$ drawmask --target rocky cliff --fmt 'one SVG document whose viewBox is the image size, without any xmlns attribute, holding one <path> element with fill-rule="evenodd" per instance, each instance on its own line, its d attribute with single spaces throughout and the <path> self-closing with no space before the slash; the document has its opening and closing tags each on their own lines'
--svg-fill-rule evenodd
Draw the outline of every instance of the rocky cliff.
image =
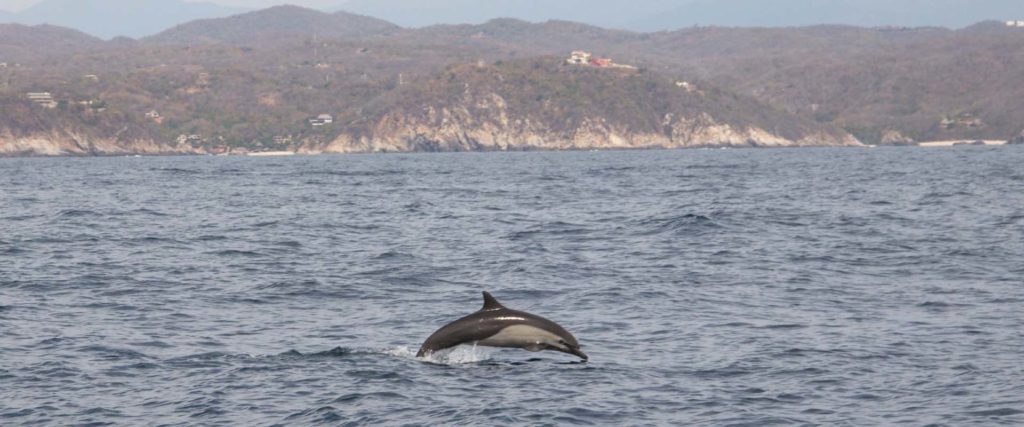
<svg viewBox="0 0 1024 427">
<path fill-rule="evenodd" d="M 559 65 L 557 60 L 546 58 L 507 64 L 490 65 L 478 64 L 456 66 L 433 78 L 411 83 L 367 107 L 368 113 L 354 121 L 368 124 L 349 126 L 331 142 L 303 144 L 302 152 L 449 151 L 617 149 L 718 147 L 861 146 L 857 139 L 842 130 L 812 122 L 772 108 L 756 101 L 696 83 L 676 82 L 638 70 Z"/>
<path fill-rule="evenodd" d="M 123 139 L 115 137 L 93 137 L 86 134 L 67 131 L 52 131 L 16 136 L 8 129 L 0 131 L 0 157 L 7 156 L 103 156 L 126 155 L 165 155 L 204 154 L 207 150 L 186 145 L 174 145 L 160 142 L 150 139 Z"/>
<path fill-rule="evenodd" d="M 1011 145 L 1024 145 L 1024 131 L 1022 131 L 1019 135 L 1015 137 L 1010 139 L 1007 143 Z"/>
<path fill-rule="evenodd" d="M 679 81 L 639 69 L 566 64 L 561 58 L 545 57 L 504 63 L 486 64 L 482 62 L 452 66 L 442 72 L 405 82 L 382 93 L 361 108 L 338 116 L 330 125 L 296 138 L 274 138 L 274 133 L 255 133 L 246 141 L 235 141 L 215 134 L 197 138 L 198 143 L 176 144 L 174 135 L 154 120 L 145 120 L 139 112 L 117 110 L 95 111 L 91 106 L 71 105 L 47 109 L 16 97 L 0 100 L 8 114 L 0 118 L 0 155 L 49 155 L 202 154 L 264 139 L 289 140 L 283 145 L 259 145 L 257 149 L 294 150 L 306 154 L 380 152 L 624 149 L 704 147 L 861 146 L 855 137 L 836 127 L 807 119 L 701 82 Z"/>
<path fill-rule="evenodd" d="M 0 97 L 0 156 L 87 156 L 144 154 L 148 155 L 199 154 L 206 151 L 202 148 L 163 142 L 164 138 L 145 125 L 125 115 L 114 112 L 97 113 L 85 108 L 74 108 L 63 106 L 59 108 L 46 108 L 15 97 Z"/>
</svg>

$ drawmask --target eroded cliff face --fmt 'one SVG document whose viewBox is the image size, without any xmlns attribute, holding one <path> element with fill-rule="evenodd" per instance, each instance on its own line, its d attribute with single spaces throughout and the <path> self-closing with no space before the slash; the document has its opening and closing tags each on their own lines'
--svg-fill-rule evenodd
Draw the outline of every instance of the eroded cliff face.
<svg viewBox="0 0 1024 427">
<path fill-rule="evenodd" d="M 388 113 L 368 132 L 361 134 L 343 133 L 327 144 L 307 144 L 299 151 L 307 153 L 353 153 L 376 152 L 552 150 L 630 149 L 711 147 L 749 147 L 864 146 L 856 138 L 846 132 L 830 130 L 808 130 L 797 135 L 786 137 L 760 127 L 724 123 L 705 113 L 690 117 L 668 114 L 663 117 L 659 127 L 654 129 L 635 129 L 597 117 L 587 117 L 570 126 L 535 117 L 516 117 L 505 108 L 500 96 L 491 95 L 491 107 L 483 109 L 427 107 L 422 114 Z"/>
<path fill-rule="evenodd" d="M 58 131 L 41 132 L 16 136 L 6 129 L 0 132 L 0 156 L 95 156 L 118 155 L 165 155 L 206 154 L 202 149 L 196 149 L 188 145 L 180 146 L 144 139 L 97 138 L 74 132 Z"/>
</svg>

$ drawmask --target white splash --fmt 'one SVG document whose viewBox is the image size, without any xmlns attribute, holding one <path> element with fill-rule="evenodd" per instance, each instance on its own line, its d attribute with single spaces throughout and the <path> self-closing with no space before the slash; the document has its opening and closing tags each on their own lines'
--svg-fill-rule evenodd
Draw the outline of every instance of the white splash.
<svg viewBox="0 0 1024 427">
<path fill-rule="evenodd" d="M 388 355 L 401 358 L 415 358 L 415 351 L 407 346 L 400 346 L 388 349 L 385 349 L 383 352 Z"/>
<path fill-rule="evenodd" d="M 448 365 L 456 365 L 476 363 L 490 359 L 490 353 L 482 348 L 475 345 L 470 346 L 468 345 L 458 346 L 454 348 L 433 353 L 421 358 L 415 357 L 416 351 L 409 347 L 405 346 L 400 346 L 384 350 L 384 353 L 393 356 L 402 358 L 413 359 L 430 363 Z"/>
</svg>

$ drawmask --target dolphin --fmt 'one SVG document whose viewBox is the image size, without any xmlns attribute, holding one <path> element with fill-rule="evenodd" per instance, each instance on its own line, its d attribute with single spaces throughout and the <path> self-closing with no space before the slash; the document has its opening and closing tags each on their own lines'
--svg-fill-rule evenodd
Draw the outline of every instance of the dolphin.
<svg viewBox="0 0 1024 427">
<path fill-rule="evenodd" d="M 520 348 L 532 351 L 552 350 L 577 356 L 587 362 L 588 356 L 582 352 L 576 338 L 556 323 L 542 317 L 508 308 L 499 303 L 491 294 L 483 291 L 484 305 L 479 311 L 459 319 L 444 326 L 429 336 L 417 353 L 417 358 L 462 344 L 472 344 L 495 347 Z"/>
</svg>

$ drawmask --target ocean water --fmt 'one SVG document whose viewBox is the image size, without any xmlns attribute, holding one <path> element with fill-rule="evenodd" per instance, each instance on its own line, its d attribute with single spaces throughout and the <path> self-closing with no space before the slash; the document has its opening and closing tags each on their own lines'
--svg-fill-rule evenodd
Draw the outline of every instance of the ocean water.
<svg viewBox="0 0 1024 427">
<path fill-rule="evenodd" d="M 0 159 L 0 425 L 849 425 L 1024 425 L 1024 147 L 964 147 L 952 149 L 815 149 L 381 155 L 254 158 L 225 157 Z M 590 363 L 560 353 L 464 347 L 428 361 L 413 357 L 421 342 L 440 325 L 480 308 L 482 290 L 489 290 L 506 305 L 554 319 L 579 337 Z"/>
</svg>

